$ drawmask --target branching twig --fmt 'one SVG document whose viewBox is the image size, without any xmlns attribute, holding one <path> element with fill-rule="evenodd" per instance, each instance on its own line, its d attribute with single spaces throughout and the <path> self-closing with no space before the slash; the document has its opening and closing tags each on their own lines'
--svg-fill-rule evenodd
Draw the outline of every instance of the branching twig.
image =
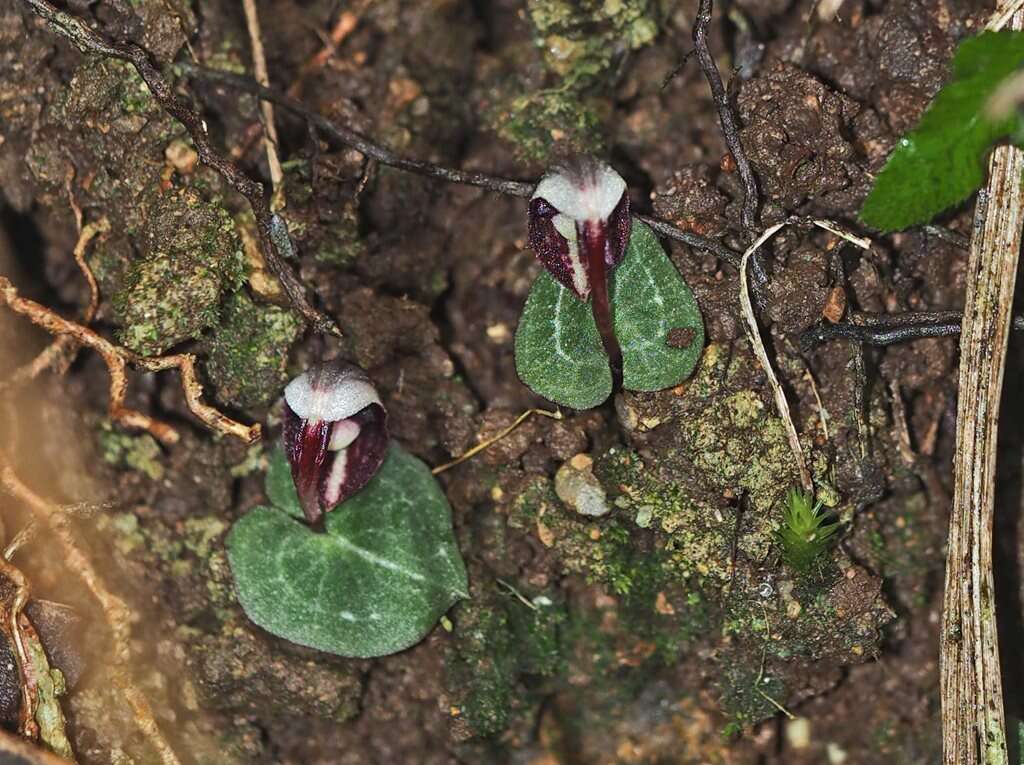
<svg viewBox="0 0 1024 765">
<path fill-rule="evenodd" d="M 213 430 L 251 442 L 258 440 L 261 430 L 258 424 L 247 426 L 230 419 L 202 401 L 202 389 L 195 375 L 194 358 L 190 353 L 154 358 L 144 358 L 113 344 L 90 329 L 62 318 L 46 307 L 20 296 L 8 279 L 0 276 L 0 302 L 52 334 L 72 337 L 76 342 L 95 350 L 102 356 L 110 375 L 110 390 L 109 413 L 111 418 L 125 425 L 146 430 L 159 440 L 172 445 L 178 441 L 179 435 L 172 427 L 124 405 L 127 386 L 126 365 L 130 363 L 150 371 L 160 371 L 174 367 L 179 369 L 185 398 L 192 413 Z"/>
<path fill-rule="evenodd" d="M 7 380 L 0 384 L 0 393 L 6 388 L 16 386 L 29 379 L 34 379 L 44 370 L 57 365 L 61 372 L 70 367 L 74 359 L 77 345 L 71 336 L 65 335 L 57 338 L 30 362 L 13 373 Z M 99 289 L 95 278 L 85 258 L 85 252 L 92 239 L 99 233 L 106 233 L 109 229 L 109 221 L 102 217 L 99 221 L 81 227 L 78 240 L 73 251 L 75 260 L 87 281 L 90 291 L 90 301 L 83 315 L 82 324 L 88 324 L 94 318 L 99 306 Z M 76 212 L 76 221 L 81 217 Z"/>
<path fill-rule="evenodd" d="M 47 0 L 23 0 L 55 32 L 74 44 L 80 51 L 125 61 L 132 65 L 146 84 L 154 98 L 170 115 L 184 126 L 191 138 L 201 161 L 217 171 L 251 206 L 257 224 L 260 248 L 266 265 L 279 279 L 291 304 L 316 331 L 340 335 L 333 320 L 315 308 L 308 300 L 304 287 L 286 263 L 271 238 L 274 217 L 262 184 L 252 179 L 213 147 L 204 121 L 192 105 L 173 91 L 172 87 L 152 63 L 148 53 L 137 44 L 113 42 L 90 28 L 77 17 L 59 10 Z"/>
</svg>

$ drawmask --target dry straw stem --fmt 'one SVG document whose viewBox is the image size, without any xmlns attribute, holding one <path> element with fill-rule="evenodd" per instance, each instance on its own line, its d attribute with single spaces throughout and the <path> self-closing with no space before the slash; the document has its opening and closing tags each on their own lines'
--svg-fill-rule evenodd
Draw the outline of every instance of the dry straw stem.
<svg viewBox="0 0 1024 765">
<path fill-rule="evenodd" d="M 961 336 L 953 504 L 948 541 L 943 618 L 940 640 L 941 689 L 944 763 L 948 765 L 1004 765 L 1008 761 L 992 567 L 992 537 L 999 410 L 1024 216 L 1024 200 L 1020 180 L 1024 171 L 1024 152 L 1012 146 L 997 146 L 989 160 L 989 180 L 977 199 L 970 254 L 965 279 L 967 286 Z M 999 4 L 991 27 L 1012 16 L 1012 29 L 1024 29 L 1024 17 L 1019 0 L 1010 0 Z"/>
<path fill-rule="evenodd" d="M 76 342 L 97 351 L 103 359 L 110 375 L 109 414 L 112 419 L 124 425 L 145 430 L 163 443 L 174 444 L 179 440 L 179 434 L 170 426 L 136 410 L 126 407 L 124 403 L 127 389 L 126 367 L 128 363 L 149 371 L 160 371 L 172 368 L 179 369 L 183 391 L 190 411 L 207 426 L 213 430 L 251 443 L 259 439 L 262 430 L 258 424 L 248 426 L 231 419 L 202 401 L 202 388 L 196 377 L 194 355 L 180 354 L 155 358 L 143 358 L 114 344 L 84 326 L 64 319 L 46 307 L 20 296 L 7 278 L 0 276 L 0 302 L 54 335 L 69 336 Z"/>
<path fill-rule="evenodd" d="M 263 125 L 265 149 L 274 193 L 279 199 L 283 199 L 281 185 L 283 178 L 283 171 L 277 151 L 278 140 L 273 105 L 267 101 L 260 101 L 260 107 Z M 243 0 L 243 7 L 252 50 L 253 69 L 256 80 L 263 86 L 269 86 L 269 79 L 258 14 L 254 0 Z"/>
<path fill-rule="evenodd" d="M 56 542 L 61 549 L 61 558 L 69 569 L 78 576 L 99 604 L 111 633 L 108 672 L 115 687 L 120 690 L 131 707 L 137 725 L 158 754 L 162 765 L 179 765 L 179 760 L 159 729 L 148 700 L 130 678 L 130 664 L 131 612 L 123 600 L 110 592 L 88 558 L 82 551 L 67 524 L 68 517 L 58 506 L 43 499 L 21 481 L 0 452 L 0 485 L 30 510 L 35 520 L 47 526 L 53 531 Z"/>
<path fill-rule="evenodd" d="M 772 365 L 761 337 L 751 300 L 747 273 L 750 260 L 759 247 L 785 226 L 793 224 L 813 224 L 864 249 L 870 248 L 870 240 L 854 235 L 833 222 L 820 219 L 805 220 L 799 219 L 790 219 L 767 228 L 744 253 L 740 263 L 740 306 L 746 334 L 772 389 L 777 409 L 785 427 L 791 450 L 797 465 L 802 487 L 808 493 L 813 495 L 814 490 L 813 483 L 791 414 L 785 393 Z"/>
<path fill-rule="evenodd" d="M 455 459 L 432 469 L 432 474 L 437 475 L 471 458 L 509 435 L 531 416 L 538 415 L 557 420 L 564 419 L 560 410 L 549 411 L 541 409 L 529 409 L 521 414 L 508 426 L 493 436 L 475 445 Z"/>
</svg>

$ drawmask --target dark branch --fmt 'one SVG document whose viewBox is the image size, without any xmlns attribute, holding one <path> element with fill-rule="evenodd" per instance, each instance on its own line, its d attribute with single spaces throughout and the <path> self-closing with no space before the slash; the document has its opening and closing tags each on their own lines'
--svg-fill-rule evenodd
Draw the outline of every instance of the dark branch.
<svg viewBox="0 0 1024 765">
<path fill-rule="evenodd" d="M 923 311 L 881 316 L 869 314 L 855 314 L 850 321 L 813 327 L 800 336 L 800 345 L 807 350 L 830 340 L 841 339 L 868 345 L 881 346 L 927 338 L 960 335 L 962 315 L 956 311 Z M 1024 315 L 1013 318 L 1012 328 L 1019 331 L 1024 330 Z"/>
<path fill-rule="evenodd" d="M 713 0 L 700 0 L 698 11 L 693 31 L 693 39 L 698 60 L 710 87 L 726 144 L 735 162 L 744 190 L 741 218 L 744 227 L 751 233 L 757 230 L 757 213 L 759 205 L 759 194 L 755 177 L 740 140 L 738 126 L 730 104 L 717 66 L 708 46 L 707 36 L 713 10 Z"/>
<path fill-rule="evenodd" d="M 692 247 L 710 252 L 738 269 L 740 262 L 740 255 L 719 242 L 681 229 L 662 220 L 642 215 L 635 216 L 645 223 L 658 233 L 664 236 L 686 244 Z"/>
<path fill-rule="evenodd" d="M 278 277 L 291 304 L 317 332 L 340 334 L 333 320 L 312 306 L 308 299 L 303 285 L 284 261 L 273 240 L 275 224 L 263 186 L 214 149 L 210 141 L 204 121 L 191 104 L 176 94 L 151 61 L 149 55 L 143 48 L 131 43 L 115 43 L 88 27 L 83 21 L 58 9 L 46 0 L 23 0 L 35 13 L 47 22 L 50 29 L 67 39 L 81 51 L 126 61 L 133 66 L 146 84 L 157 102 L 188 131 L 201 161 L 215 170 L 239 193 L 246 198 L 253 211 L 257 226 L 260 249 L 267 267 Z"/>
<path fill-rule="evenodd" d="M 186 63 L 180 66 L 185 75 L 256 95 L 285 108 L 337 141 L 351 147 L 385 165 L 445 181 L 471 185 L 499 193 L 522 197 L 530 197 L 536 184 L 443 167 L 402 156 L 358 133 L 334 122 L 307 107 L 300 102 L 275 89 L 265 87 L 248 77 Z M 660 234 L 698 249 L 705 250 L 735 266 L 739 265 L 739 255 L 719 242 L 681 229 L 667 222 L 645 216 L 637 216 Z"/>
<path fill-rule="evenodd" d="M 305 106 L 300 102 L 279 91 L 261 86 L 254 80 L 248 77 L 183 62 L 181 69 L 186 75 L 257 95 L 263 99 L 280 105 L 296 114 L 322 132 L 384 165 L 445 181 L 481 187 L 499 193 L 528 198 L 533 192 L 535 184 L 449 168 L 401 156 L 345 126 L 339 125 Z"/>
</svg>

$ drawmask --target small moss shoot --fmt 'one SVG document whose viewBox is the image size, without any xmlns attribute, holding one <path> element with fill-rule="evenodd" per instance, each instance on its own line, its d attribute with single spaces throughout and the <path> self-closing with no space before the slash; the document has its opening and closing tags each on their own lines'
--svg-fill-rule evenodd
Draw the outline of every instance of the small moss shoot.
<svg viewBox="0 0 1024 765">
<path fill-rule="evenodd" d="M 798 489 L 792 489 L 787 493 L 784 511 L 784 523 L 777 533 L 777 540 L 781 548 L 783 560 L 792 570 L 801 573 L 809 571 L 812 565 L 829 547 L 839 527 L 839 523 L 831 519 L 827 512 L 821 512 L 823 504 L 821 500 L 814 502 L 813 496 Z"/>
</svg>

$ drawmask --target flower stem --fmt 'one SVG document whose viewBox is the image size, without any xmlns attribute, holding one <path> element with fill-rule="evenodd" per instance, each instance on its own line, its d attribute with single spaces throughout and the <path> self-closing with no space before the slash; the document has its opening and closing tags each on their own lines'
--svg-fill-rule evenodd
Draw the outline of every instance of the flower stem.
<svg viewBox="0 0 1024 765">
<path fill-rule="evenodd" d="M 621 348 L 615 334 L 610 305 L 608 286 L 608 270 L 605 258 L 607 231 L 606 225 L 602 222 L 589 221 L 583 225 L 583 242 L 587 260 L 589 278 L 591 289 L 592 313 L 606 353 L 608 357 L 613 383 L 613 391 L 621 388 L 623 377 L 623 361 Z"/>
</svg>

